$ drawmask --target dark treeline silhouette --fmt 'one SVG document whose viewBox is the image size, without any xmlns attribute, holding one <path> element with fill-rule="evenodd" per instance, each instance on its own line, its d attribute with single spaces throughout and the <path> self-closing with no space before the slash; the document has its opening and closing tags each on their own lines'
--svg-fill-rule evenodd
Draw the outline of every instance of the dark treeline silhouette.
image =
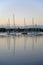
<svg viewBox="0 0 43 65">
<path fill-rule="evenodd" d="M 22 28 L 24 29 L 20 28 L 15 29 L 17 28 L 10 29 L 12 28 L 7 29 L 5 28 L 0 28 L 0 32 L 9 32 L 7 31 L 12 32 L 25 32 L 23 31 L 28 32 L 43 32 L 43 29 L 41 28 Z"/>
<path fill-rule="evenodd" d="M 6 29 L 4 28 L 0 28 L 0 32 L 6 32 Z"/>
</svg>

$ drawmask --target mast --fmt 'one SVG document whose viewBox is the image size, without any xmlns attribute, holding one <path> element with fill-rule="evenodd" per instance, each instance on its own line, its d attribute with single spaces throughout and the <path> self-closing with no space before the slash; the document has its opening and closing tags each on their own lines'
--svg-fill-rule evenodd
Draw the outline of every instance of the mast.
<svg viewBox="0 0 43 65">
<path fill-rule="evenodd" d="M 26 22 L 24 17 L 24 26 L 26 26 Z"/>
<path fill-rule="evenodd" d="M 8 24 L 7 24 L 10 29 L 10 19 L 8 17 Z"/>
<path fill-rule="evenodd" d="M 34 19 L 32 17 L 32 23 L 34 29 Z"/>
<path fill-rule="evenodd" d="M 10 33 L 10 29 L 9 31 L 10 27 L 10 19 L 8 17 L 8 34 Z"/>
<path fill-rule="evenodd" d="M 15 27 L 15 15 L 13 13 L 13 21 Z"/>
<path fill-rule="evenodd" d="M 32 29 L 33 27 L 32 32 L 34 32 L 35 35 L 34 24 L 34 19 L 32 17 Z"/>
</svg>

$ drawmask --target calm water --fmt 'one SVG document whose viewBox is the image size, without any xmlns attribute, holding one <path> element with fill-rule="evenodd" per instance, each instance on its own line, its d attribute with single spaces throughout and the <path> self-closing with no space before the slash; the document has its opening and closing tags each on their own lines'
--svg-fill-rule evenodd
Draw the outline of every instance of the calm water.
<svg viewBox="0 0 43 65">
<path fill-rule="evenodd" d="M 31 37 L 27 36 L 13 36 L 15 37 L 11 36 L 7 36 L 9 37 L 0 37 L 0 65 L 43 65 L 43 36 L 35 36 Z"/>
</svg>

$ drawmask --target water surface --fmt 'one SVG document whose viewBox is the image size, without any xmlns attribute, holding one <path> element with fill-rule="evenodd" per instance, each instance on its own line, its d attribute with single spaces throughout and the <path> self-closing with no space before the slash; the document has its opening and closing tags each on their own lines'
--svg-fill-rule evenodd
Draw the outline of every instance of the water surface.
<svg viewBox="0 0 43 65">
<path fill-rule="evenodd" d="M 26 36 L 8 36 L 4 37 L 0 37 L 0 65 L 43 65 L 43 36 L 30 36 L 32 37 Z"/>
</svg>

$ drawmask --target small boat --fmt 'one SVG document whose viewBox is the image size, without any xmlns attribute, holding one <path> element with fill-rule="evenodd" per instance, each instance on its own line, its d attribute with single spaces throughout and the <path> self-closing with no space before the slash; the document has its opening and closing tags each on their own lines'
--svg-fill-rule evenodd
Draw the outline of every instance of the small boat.
<svg viewBox="0 0 43 65">
<path fill-rule="evenodd" d="M 37 32 L 31 32 L 27 34 L 30 36 L 39 36 L 43 35 L 43 33 Z"/>
<path fill-rule="evenodd" d="M 22 34 L 18 32 L 18 33 L 15 34 L 18 36 L 20 36 Z"/>
<path fill-rule="evenodd" d="M 27 32 L 22 32 L 23 35 L 27 35 Z"/>
<path fill-rule="evenodd" d="M 7 35 L 16 35 L 16 33 L 15 32 L 11 32 Z"/>
<path fill-rule="evenodd" d="M 6 31 L 5 33 L 0 33 L 0 36 L 7 36 L 7 35 Z"/>
</svg>

